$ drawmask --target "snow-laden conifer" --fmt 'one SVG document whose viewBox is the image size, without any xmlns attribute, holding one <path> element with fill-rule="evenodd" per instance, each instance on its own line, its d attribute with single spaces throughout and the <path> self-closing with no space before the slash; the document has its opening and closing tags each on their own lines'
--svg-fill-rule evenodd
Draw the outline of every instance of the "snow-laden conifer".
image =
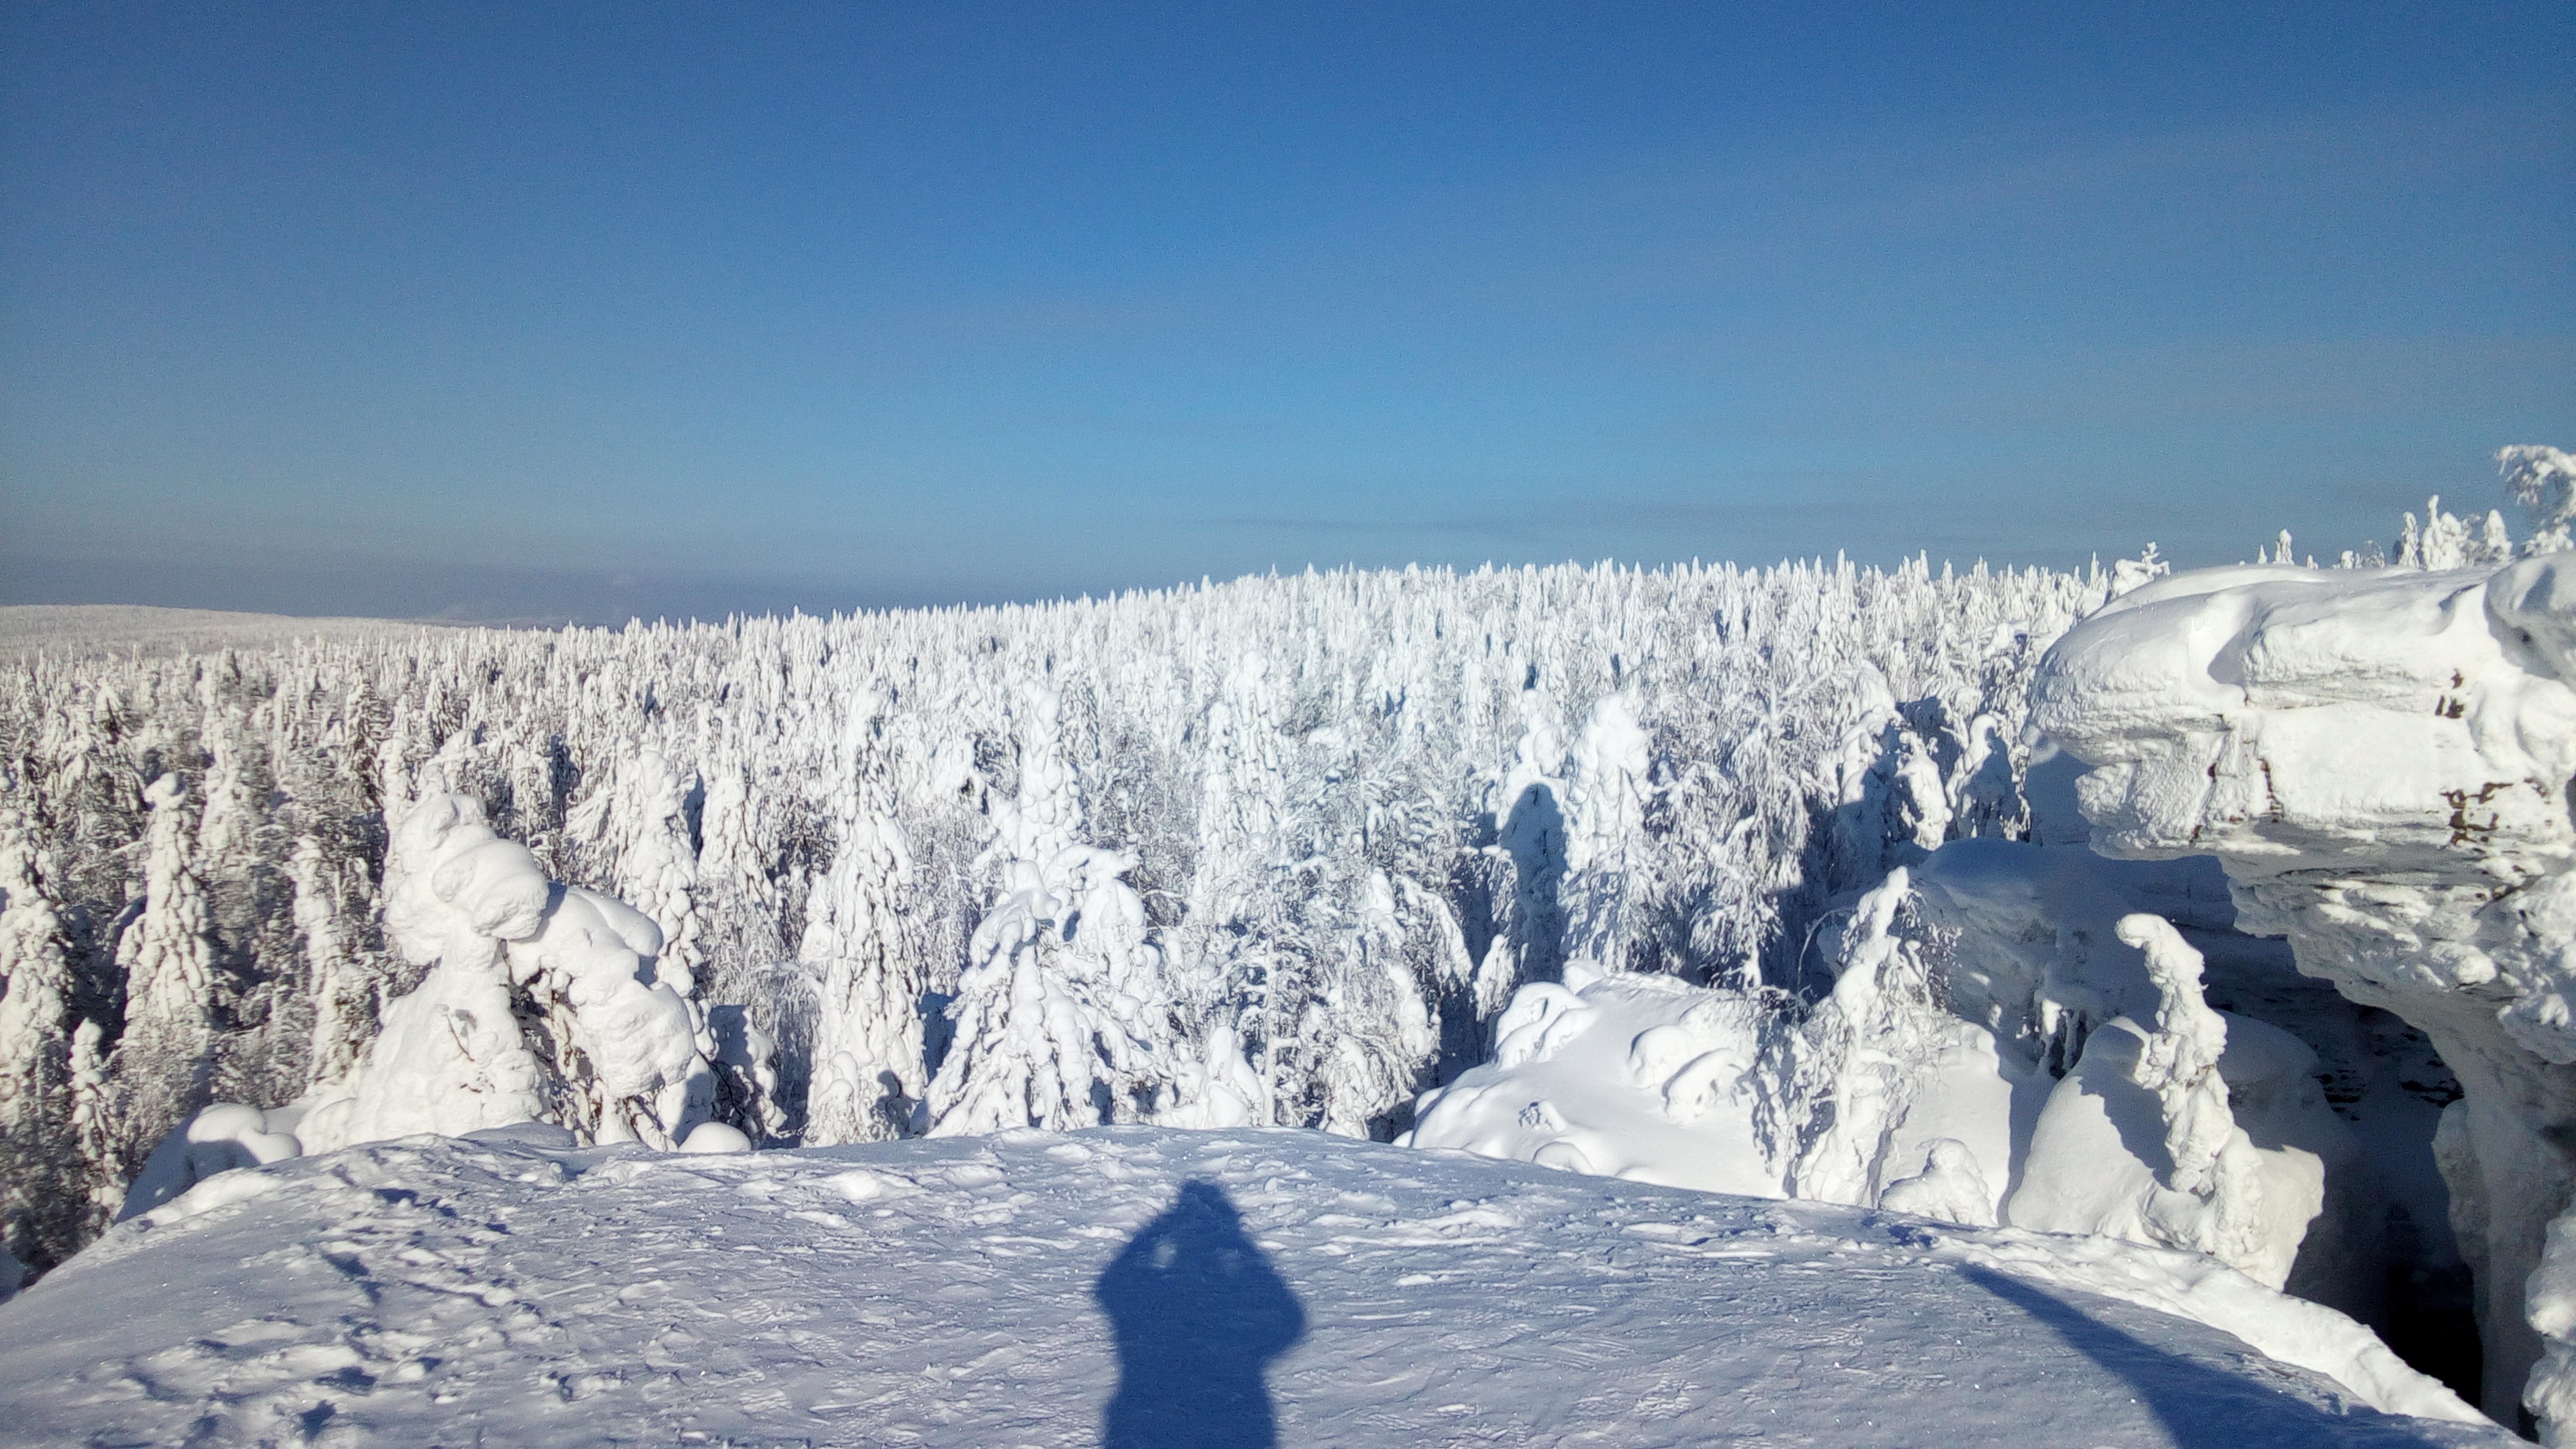
<svg viewBox="0 0 2576 1449">
<path fill-rule="evenodd" d="M 215 1051 L 215 948 L 210 907 L 192 857 L 198 822 L 189 790 L 176 774 L 163 774 L 143 792 L 150 812 L 138 911 L 118 939 L 116 958 L 125 986 L 125 1027 L 115 1047 L 115 1074 L 123 1090 L 119 1125 L 135 1135 L 130 1146 L 147 1145 L 204 1103 L 210 1084 Z"/>
<path fill-rule="evenodd" d="M 880 1140 L 907 1134 L 927 1085 L 921 1005 L 925 965 L 908 953 L 897 909 L 911 882 L 911 860 L 904 830 L 893 817 L 886 762 L 876 746 L 877 709 L 853 710 L 845 727 L 833 809 L 836 840 L 829 869 L 809 890 L 799 956 L 818 980 L 813 1064 L 803 1138 L 817 1144 Z"/>
<path fill-rule="evenodd" d="M 0 1182 L 0 1246 L 20 1262 L 47 1266 L 77 1247 L 83 1225 L 78 1208 L 85 1187 L 71 1122 L 69 1038 L 72 1027 L 72 947 L 60 905 L 46 880 L 24 821 L 7 788 L 0 788 L 0 1155 L 16 1169 Z"/>
</svg>

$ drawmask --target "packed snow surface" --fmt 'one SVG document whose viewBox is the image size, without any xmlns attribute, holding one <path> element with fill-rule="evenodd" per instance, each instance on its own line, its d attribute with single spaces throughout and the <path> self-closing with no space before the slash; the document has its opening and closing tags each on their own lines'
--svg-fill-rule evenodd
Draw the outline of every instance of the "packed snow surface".
<svg viewBox="0 0 2576 1449">
<path fill-rule="evenodd" d="M 111 1235 L 0 1309 L 0 1441 L 19 1444 L 667 1444 L 1232 1445 L 1670 1444 L 2459 1445 L 2516 1443 L 2330 1311 L 2277 1296 L 2202 1258 L 2099 1240 L 1962 1228 L 1850 1208 L 1726 1197 L 1283 1129 L 1030 1131 L 780 1152 L 664 1156 L 633 1145 L 575 1149 L 561 1130 L 526 1125 L 464 1139 L 414 1138 L 221 1174 Z M 2274 1335 L 2276 1357 L 2142 1300 Z M 2337 1376 L 2275 1361 L 2285 1344 Z M 2371 1399 L 2449 1420 L 2378 1413 Z"/>
</svg>

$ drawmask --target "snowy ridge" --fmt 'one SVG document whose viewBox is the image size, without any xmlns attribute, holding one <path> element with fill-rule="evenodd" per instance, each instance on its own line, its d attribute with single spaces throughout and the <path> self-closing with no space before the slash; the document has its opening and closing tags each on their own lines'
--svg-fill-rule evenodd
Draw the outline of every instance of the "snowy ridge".
<svg viewBox="0 0 2576 1449">
<path fill-rule="evenodd" d="M 2202 1259 L 2092 1240 L 1966 1230 L 1844 1208 L 1720 1197 L 1287 1131 L 1180 1132 L 1117 1128 L 708 1157 L 543 1146 L 539 1130 L 379 1144 L 222 1177 L 127 1225 L 0 1311 L 0 1442 L 815 1443 L 1088 1445 L 1099 1441 L 1212 1443 L 1462 1443 L 1683 1445 L 1734 1435 L 1852 1447 L 1927 1443 L 2507 1445 L 2513 1442 L 2332 1312 L 2280 1298 Z"/>
</svg>

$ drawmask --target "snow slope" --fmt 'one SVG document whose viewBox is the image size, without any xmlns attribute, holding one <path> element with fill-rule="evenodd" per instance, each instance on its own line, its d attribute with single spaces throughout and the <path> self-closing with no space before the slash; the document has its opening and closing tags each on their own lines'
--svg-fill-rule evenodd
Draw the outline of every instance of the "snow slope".
<svg viewBox="0 0 2576 1449">
<path fill-rule="evenodd" d="M 2100 1241 L 1963 1229 L 1846 1208 L 1723 1197 L 1286 1130 L 1033 1132 L 713 1157 L 560 1146 L 559 1130 L 523 1126 L 466 1140 L 421 1137 L 223 1174 L 112 1234 L 0 1310 L 0 1443 L 1233 1445 L 1671 1444 L 2512 1445 L 2335 1314 L 2273 1295 L 2203 1259 Z M 2111 1292 L 2234 1321 L 2335 1367 L 2345 1383 L 2262 1357 L 2225 1332 L 2105 1296 Z M 2458 1422 L 2381 1415 L 2364 1397 L 2454 1415 Z"/>
</svg>

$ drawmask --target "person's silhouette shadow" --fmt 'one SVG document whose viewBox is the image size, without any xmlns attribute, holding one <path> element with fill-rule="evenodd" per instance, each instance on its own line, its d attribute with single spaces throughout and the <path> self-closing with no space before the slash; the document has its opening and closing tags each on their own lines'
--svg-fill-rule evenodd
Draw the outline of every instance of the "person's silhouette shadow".
<svg viewBox="0 0 2576 1449">
<path fill-rule="evenodd" d="M 1301 1339 L 1306 1321 L 1301 1303 L 1242 1229 L 1241 1218 L 1222 1190 L 1209 1182 L 1185 1182 L 1172 1206 L 1139 1231 L 1097 1279 L 1093 1295 L 1113 1326 L 1120 1362 L 1121 1384 L 1104 1412 L 1103 1449 L 1273 1448 L 1278 1442 L 1265 1365 Z"/>
</svg>

